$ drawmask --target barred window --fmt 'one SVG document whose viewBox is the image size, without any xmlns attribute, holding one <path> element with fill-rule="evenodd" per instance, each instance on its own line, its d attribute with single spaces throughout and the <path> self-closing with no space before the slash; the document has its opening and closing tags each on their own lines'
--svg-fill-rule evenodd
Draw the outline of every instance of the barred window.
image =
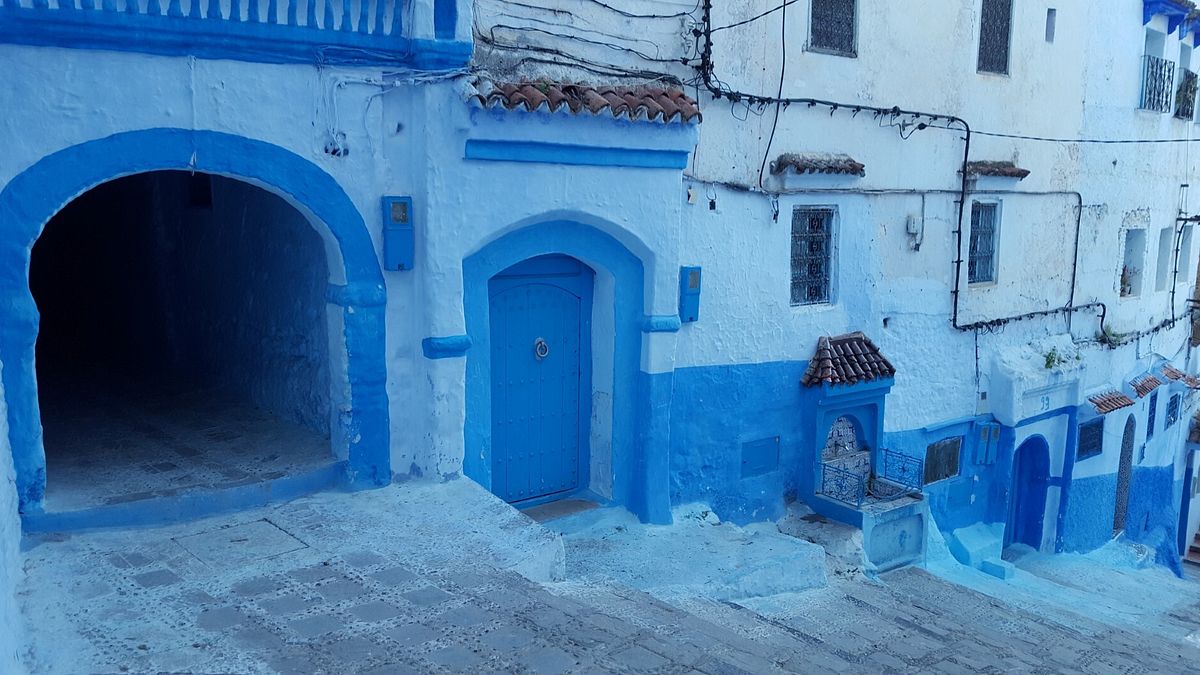
<svg viewBox="0 0 1200 675">
<path fill-rule="evenodd" d="M 855 26 L 856 22 L 856 0 L 812 0 L 810 24 L 810 49 L 852 57 L 856 56 Z"/>
<path fill-rule="evenodd" d="M 1171 396 L 1168 404 L 1165 422 L 1165 428 L 1168 428 L 1175 424 L 1178 420 L 1179 412 L 1180 398 L 1178 394 Z"/>
<path fill-rule="evenodd" d="M 828 207 L 794 207 L 792 223 L 791 267 L 791 304 L 796 305 L 816 304 L 829 302 L 832 259 L 832 233 L 834 210 Z"/>
<path fill-rule="evenodd" d="M 1156 418 L 1157 398 L 1157 391 L 1150 396 L 1148 413 L 1146 439 L 1147 441 L 1153 436 Z"/>
<path fill-rule="evenodd" d="M 1079 425 L 1079 430 L 1077 452 L 1077 459 L 1083 459 L 1101 454 L 1103 450 L 1103 416 Z"/>
<path fill-rule="evenodd" d="M 963 436 L 955 436 L 938 441 L 927 446 L 924 467 L 924 483 L 927 484 L 953 477 L 958 476 L 960 472 L 960 458 Z"/>
<path fill-rule="evenodd" d="M 974 202 L 972 206 L 968 267 L 968 283 L 994 282 L 996 278 L 996 245 L 998 229 L 998 203 Z"/>
<path fill-rule="evenodd" d="M 1009 62 L 1012 9 L 1012 0 L 982 0 L 977 71 L 1000 74 L 1009 74 Z"/>
</svg>

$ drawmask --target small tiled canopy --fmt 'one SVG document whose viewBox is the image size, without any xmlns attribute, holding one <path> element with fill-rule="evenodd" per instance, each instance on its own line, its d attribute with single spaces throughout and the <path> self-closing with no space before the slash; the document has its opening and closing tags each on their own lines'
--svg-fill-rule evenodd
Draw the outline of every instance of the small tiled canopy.
<svg viewBox="0 0 1200 675">
<path fill-rule="evenodd" d="M 844 154 L 816 153 L 786 153 L 781 155 L 770 164 L 770 170 L 773 175 L 778 175 L 788 171 L 798 174 L 838 174 L 842 175 L 865 176 L 865 165 Z"/>
<path fill-rule="evenodd" d="M 485 109 L 499 107 L 509 111 L 520 109 L 529 112 L 541 109 L 548 111 L 575 114 L 586 112 L 593 115 L 610 114 L 613 118 L 683 123 L 700 122 L 702 117 L 697 103 L 681 90 L 649 86 L 589 85 L 543 81 L 520 83 L 508 83 L 480 80 L 474 84 L 475 93 L 468 98 Z"/>
<path fill-rule="evenodd" d="M 1162 385 L 1162 381 L 1157 377 L 1151 374 L 1136 378 L 1130 383 L 1139 398 L 1143 398 L 1151 393 L 1160 386 Z"/>
<path fill-rule="evenodd" d="M 1018 167 L 1011 161 L 968 161 L 966 167 L 968 177 L 976 177 L 980 176 L 1014 178 L 1020 181 L 1030 174 L 1029 170 Z"/>
<path fill-rule="evenodd" d="M 881 354 L 877 346 L 860 331 L 839 336 L 819 338 L 817 349 L 800 383 L 807 388 L 825 383 L 832 384 L 852 384 L 879 379 L 894 377 L 896 371 L 892 364 Z"/>
<path fill-rule="evenodd" d="M 1182 379 L 1186 376 L 1186 373 L 1175 368 L 1169 364 L 1165 364 L 1162 369 L 1162 372 L 1165 377 L 1172 381 L 1178 381 Z"/>
<path fill-rule="evenodd" d="M 1091 396 L 1088 400 L 1091 402 L 1097 412 L 1101 414 L 1106 414 L 1127 407 L 1134 405 L 1133 399 L 1123 393 L 1115 390 Z"/>
</svg>

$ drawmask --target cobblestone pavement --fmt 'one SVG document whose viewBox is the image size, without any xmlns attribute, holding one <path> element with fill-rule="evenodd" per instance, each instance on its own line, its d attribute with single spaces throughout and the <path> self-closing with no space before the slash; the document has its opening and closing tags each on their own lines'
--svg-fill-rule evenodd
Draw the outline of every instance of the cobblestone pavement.
<svg viewBox="0 0 1200 675">
<path fill-rule="evenodd" d="M 624 586 L 562 578 L 564 550 L 560 539 L 463 480 L 440 485 L 409 484 L 368 493 L 323 495 L 249 513 L 162 528 L 43 537 L 27 540 L 24 609 L 34 633 L 29 662 L 35 672 L 94 673 L 220 673 L 645 672 L 649 673 L 890 672 L 994 673 L 1011 671 L 1112 673 L 1195 672 L 1200 650 L 1188 643 L 1101 623 L 1080 614 L 1056 620 L 944 581 L 918 568 L 888 573 L 879 581 L 836 578 L 825 588 L 732 603 L 701 597 L 664 600 Z M 1200 595 L 1181 599 L 1178 621 L 1200 624 Z"/>
</svg>

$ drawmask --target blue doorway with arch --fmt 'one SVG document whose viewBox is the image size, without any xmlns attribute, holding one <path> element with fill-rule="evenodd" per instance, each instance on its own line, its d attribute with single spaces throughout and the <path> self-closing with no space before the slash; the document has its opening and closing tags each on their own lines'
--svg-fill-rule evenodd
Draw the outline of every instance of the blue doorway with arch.
<svg viewBox="0 0 1200 675">
<path fill-rule="evenodd" d="M 546 254 L 510 267 L 489 280 L 490 329 L 492 360 L 492 491 L 506 501 L 516 503 L 552 499 L 588 485 L 588 452 L 591 403 L 591 309 L 594 271 L 572 257 Z"/>
<path fill-rule="evenodd" d="M 1023 544 L 1039 550 L 1041 546 L 1050 468 L 1049 449 L 1047 441 L 1039 435 L 1023 441 L 1014 454 L 1013 461 L 1009 516 L 1005 534 L 1004 545 Z"/>
<path fill-rule="evenodd" d="M 278 146 L 230 134 L 176 129 L 149 129 L 117 134 L 60 150 L 25 169 L 0 190 L 0 305 L 4 312 L 0 325 L 0 359 L 8 407 L 8 421 L 21 509 L 27 529 L 58 527 L 65 528 L 164 522 L 263 503 L 337 483 L 354 487 L 379 486 L 391 481 L 384 348 L 384 287 L 377 257 L 361 214 L 336 180 L 313 163 Z M 119 503 L 103 514 L 69 517 L 43 513 L 47 476 L 35 357 L 41 318 L 30 287 L 31 252 L 43 229 L 67 204 L 85 192 L 116 179 L 159 171 L 178 171 L 222 177 L 263 190 L 295 212 L 324 238 L 329 258 L 328 279 L 320 282 L 318 303 L 330 308 L 329 331 L 337 330 L 338 362 L 331 389 L 343 398 L 333 402 L 345 411 L 328 417 L 334 447 L 327 468 L 284 485 L 244 486 L 218 496 L 174 495 L 155 500 L 153 508 L 133 509 Z"/>
</svg>

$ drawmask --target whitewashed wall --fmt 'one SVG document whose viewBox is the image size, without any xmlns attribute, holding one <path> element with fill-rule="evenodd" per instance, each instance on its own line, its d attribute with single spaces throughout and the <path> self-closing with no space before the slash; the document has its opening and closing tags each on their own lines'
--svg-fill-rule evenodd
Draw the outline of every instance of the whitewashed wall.
<svg viewBox="0 0 1200 675">
<path fill-rule="evenodd" d="M 22 570 L 19 552 L 20 526 L 17 511 L 17 495 L 11 455 L 8 441 L 6 408 L 2 384 L 0 387 L 0 672 L 17 674 L 25 671 L 18 657 L 24 647 L 24 631 L 16 599 L 16 588 L 22 576 Z"/>
</svg>

